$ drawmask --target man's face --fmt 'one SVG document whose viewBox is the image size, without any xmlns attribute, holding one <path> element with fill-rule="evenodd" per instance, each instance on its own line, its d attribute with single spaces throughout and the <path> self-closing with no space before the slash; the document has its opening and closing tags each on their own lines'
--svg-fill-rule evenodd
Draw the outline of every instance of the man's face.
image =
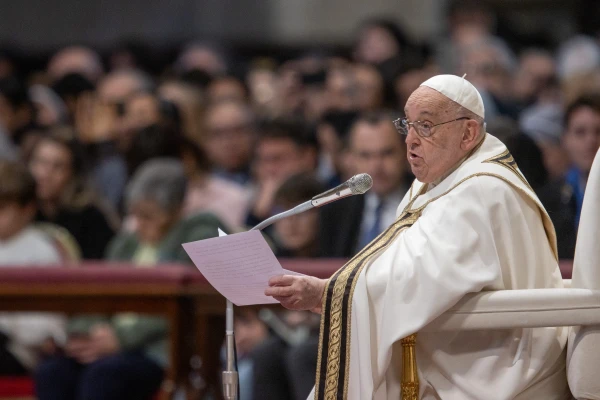
<svg viewBox="0 0 600 400">
<path fill-rule="evenodd" d="M 259 182 L 263 182 L 267 180 L 273 180 L 280 182 L 295 174 L 305 170 L 305 150 L 298 145 L 292 140 L 288 138 L 265 138 L 259 142 L 256 149 L 255 166 L 256 176 Z"/>
<path fill-rule="evenodd" d="M 228 171 L 233 172 L 241 170 L 247 166 L 252 152 L 252 148 L 254 141 L 254 135 L 249 118 L 239 106 L 234 103 L 225 103 L 215 108 L 207 115 L 206 126 L 206 148 L 209 158 L 216 166 Z"/>
<path fill-rule="evenodd" d="M 462 132 L 467 121 L 460 120 L 432 128 L 432 135 L 426 138 L 419 136 L 412 125 L 406 138 L 407 152 L 407 157 L 414 175 L 420 182 L 427 183 L 433 182 L 440 178 L 455 165 L 462 158 L 467 154 L 461 147 Z M 456 108 L 451 106 L 451 102 L 438 92 L 430 88 L 421 86 L 408 99 L 405 109 L 406 118 L 411 122 L 419 121 L 426 122 L 432 125 L 452 120 L 462 116 L 457 114 Z"/>
<path fill-rule="evenodd" d="M 563 138 L 563 144 L 567 152 L 572 163 L 582 172 L 587 174 L 590 170 L 595 156 L 600 146 L 600 113 L 589 107 L 581 107 L 573 112 Z"/>
<path fill-rule="evenodd" d="M 396 131 L 391 121 L 386 121 L 376 124 L 371 124 L 364 122 L 359 122 L 351 132 L 350 155 L 356 173 L 368 173 L 373 179 L 372 191 L 376 194 L 382 196 L 386 195 L 397 189 L 401 182 L 405 171 L 405 162 L 403 158 L 404 148 L 400 134 Z"/>
</svg>

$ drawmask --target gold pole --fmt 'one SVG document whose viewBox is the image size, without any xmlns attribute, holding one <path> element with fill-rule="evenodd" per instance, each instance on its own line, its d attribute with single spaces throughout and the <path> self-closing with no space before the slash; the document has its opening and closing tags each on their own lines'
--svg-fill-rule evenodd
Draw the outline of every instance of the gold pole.
<svg viewBox="0 0 600 400">
<path fill-rule="evenodd" d="M 419 381 L 417 369 L 416 354 L 415 348 L 416 342 L 416 334 L 413 334 L 401 340 L 402 350 L 402 371 L 401 388 L 402 400 L 418 400 L 419 392 Z"/>
</svg>

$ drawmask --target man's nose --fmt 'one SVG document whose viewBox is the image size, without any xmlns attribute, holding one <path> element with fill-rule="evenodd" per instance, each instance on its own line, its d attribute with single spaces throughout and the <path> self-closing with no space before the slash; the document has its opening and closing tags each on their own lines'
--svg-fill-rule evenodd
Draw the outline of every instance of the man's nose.
<svg viewBox="0 0 600 400">
<path fill-rule="evenodd" d="M 409 149 L 414 145 L 420 143 L 420 138 L 416 131 L 416 130 L 412 125 L 410 126 L 409 126 L 405 141 L 406 144 Z"/>
</svg>

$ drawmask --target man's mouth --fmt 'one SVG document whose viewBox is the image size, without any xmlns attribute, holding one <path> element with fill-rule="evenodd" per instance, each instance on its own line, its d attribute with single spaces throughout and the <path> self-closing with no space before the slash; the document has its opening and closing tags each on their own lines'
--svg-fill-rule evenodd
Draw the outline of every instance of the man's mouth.
<svg viewBox="0 0 600 400">
<path fill-rule="evenodd" d="M 417 155 L 417 154 L 413 152 L 409 152 L 408 155 L 409 160 L 413 160 L 421 158 L 421 157 Z"/>
</svg>

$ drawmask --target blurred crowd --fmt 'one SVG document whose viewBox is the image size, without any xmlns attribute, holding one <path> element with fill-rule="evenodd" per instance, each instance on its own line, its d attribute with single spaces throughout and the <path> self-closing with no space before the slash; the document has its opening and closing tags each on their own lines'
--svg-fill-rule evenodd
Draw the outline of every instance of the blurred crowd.
<svg viewBox="0 0 600 400">
<path fill-rule="evenodd" d="M 278 222 L 264 232 L 278 257 L 351 257 L 395 219 L 396 208 L 412 182 L 404 141 L 391 122 L 402 115 L 405 101 L 421 82 L 441 72 L 463 75 L 478 88 L 484 100 L 488 132 L 504 141 L 555 223 L 561 259 L 572 258 L 587 176 L 600 143 L 600 36 L 573 36 L 551 47 L 524 47 L 498 36 L 493 12 L 477 1 L 455 1 L 448 10 L 448 31 L 444 38 L 428 44 L 414 43 L 393 20 L 370 19 L 358 27 L 353 47 L 340 53 L 314 48 L 291 56 L 253 57 L 234 53 L 222 43 L 197 41 L 186 44 L 170 62 L 155 64 L 150 49 L 126 44 L 101 55 L 91 48 L 80 46 L 63 47 L 50 56 L 44 68 L 24 72 L 13 53 L 0 50 L 0 265 L 45 265 L 95 259 L 128 261 L 142 268 L 169 262 L 191 263 L 179 244 L 216 236 L 218 226 L 229 232 L 243 231 L 274 214 L 294 206 L 362 171 L 370 174 L 374 182 L 370 192 Z M 166 321 L 141 315 L 85 316 L 70 318 L 49 314 L 0 315 L 0 375 L 34 374 L 39 399 L 146 399 L 158 389 L 166 363 Z M 243 399 L 305 399 L 312 386 L 317 352 L 318 318 L 303 313 L 261 314 L 247 309 L 236 317 Z"/>
</svg>

